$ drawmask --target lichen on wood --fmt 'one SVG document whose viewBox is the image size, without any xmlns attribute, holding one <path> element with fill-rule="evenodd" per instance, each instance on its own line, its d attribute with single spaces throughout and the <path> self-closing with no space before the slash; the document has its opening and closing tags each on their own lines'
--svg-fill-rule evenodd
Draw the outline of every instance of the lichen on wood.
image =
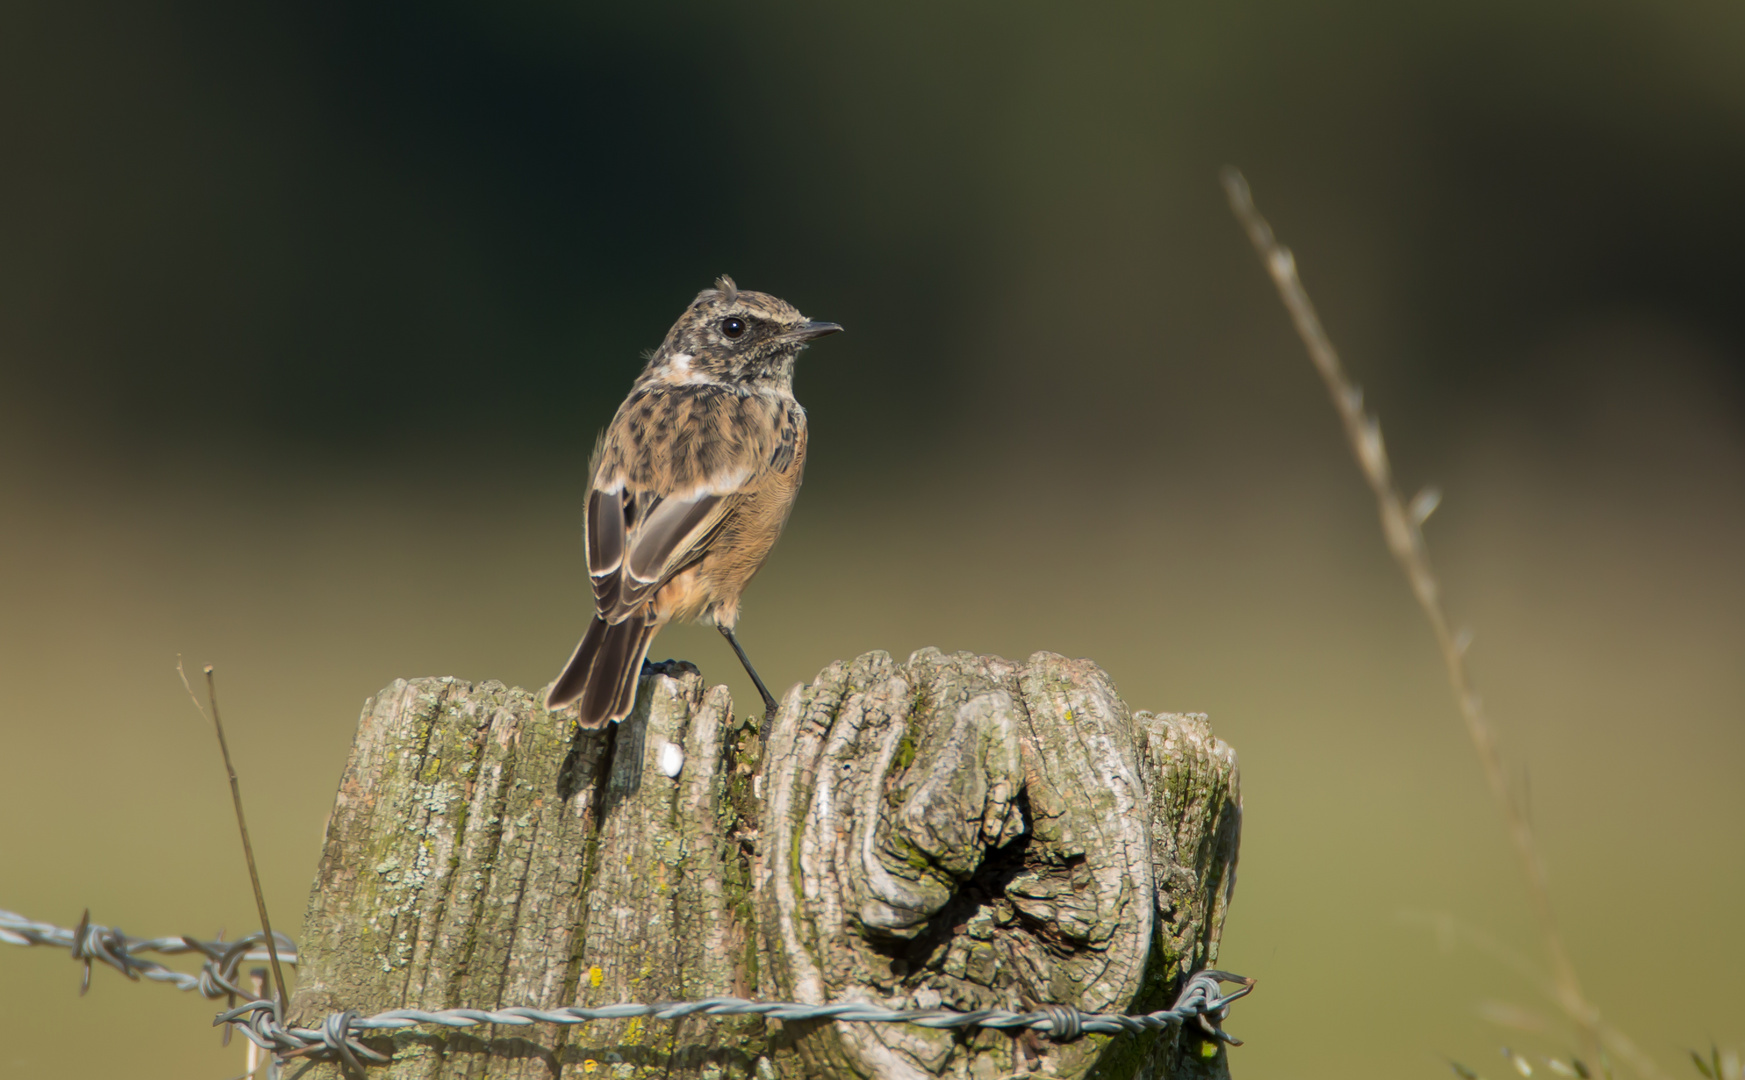
<svg viewBox="0 0 1745 1080">
<path fill-rule="evenodd" d="M 304 962 L 291 1013 L 306 1023 L 333 1009 L 548 1007 L 692 999 L 723 994 L 805 1002 L 863 1000 L 894 1007 L 1014 1008 L 1061 1002 L 1094 1012 L 1166 1008 L 1187 973 L 1212 964 L 1234 879 L 1241 813 L 1235 757 L 1199 716 L 1131 712 L 1096 665 L 1040 653 L 1025 663 L 924 649 L 901 664 L 882 652 L 833 665 L 784 700 L 763 749 L 754 721 L 734 718 L 727 691 L 674 664 L 645 676 L 636 712 L 615 730 L 583 733 L 524 690 L 438 678 L 396 683 L 367 704 L 335 806 L 304 929 Z M 1223 1050 L 1192 1035 L 1092 1036 L 1061 1045 L 1033 1034 L 693 1017 L 686 1020 L 408 1032 L 374 1041 L 395 1055 L 382 1077 L 1006 1077 L 1028 1073 L 1109 1078 L 1226 1075 Z M 319 1065 L 310 1078 L 339 1075 L 335 1065 Z"/>
</svg>

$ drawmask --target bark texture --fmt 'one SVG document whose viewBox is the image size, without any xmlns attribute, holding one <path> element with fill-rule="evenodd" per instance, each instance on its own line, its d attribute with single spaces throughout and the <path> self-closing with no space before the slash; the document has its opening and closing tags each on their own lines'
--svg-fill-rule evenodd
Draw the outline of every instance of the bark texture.
<svg viewBox="0 0 1745 1080">
<path fill-rule="evenodd" d="M 755 724 L 734 718 L 728 693 L 687 670 L 645 676 L 636 712 L 614 730 L 581 733 L 527 691 L 441 678 L 396 683 L 368 702 L 333 812 L 305 923 L 294 1019 L 310 1024 L 331 1010 L 582 1005 L 691 999 L 722 994 L 805 1002 L 864 1000 L 895 1007 L 1015 1008 L 1058 1002 L 1097 1012 L 1166 1008 L 1188 972 L 1212 964 L 1233 884 L 1241 817 L 1235 754 L 1211 735 L 1204 716 L 1132 713 L 1096 665 L 1043 653 L 1025 663 L 924 649 L 902 664 L 879 652 L 834 665 L 788 694 L 773 724 L 764 767 Z M 1091 1036 L 1066 1044 L 990 1031 L 948 1032 L 908 1026 L 696 1019 L 410 1032 L 374 1042 L 396 1056 L 379 1077 L 935 1077 L 1226 1077 L 1224 1051 L 1191 1035 Z M 306 1077 L 339 1076 L 336 1065 L 318 1065 Z"/>
</svg>

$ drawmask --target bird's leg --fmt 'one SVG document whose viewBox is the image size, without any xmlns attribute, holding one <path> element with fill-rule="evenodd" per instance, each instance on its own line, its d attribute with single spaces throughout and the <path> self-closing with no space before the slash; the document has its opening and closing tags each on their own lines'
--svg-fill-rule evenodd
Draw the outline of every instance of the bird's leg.
<svg viewBox="0 0 1745 1080">
<path fill-rule="evenodd" d="M 729 643 L 762 697 L 765 706 L 764 739 L 768 738 L 768 730 L 778 708 L 777 703 L 753 667 L 731 628 L 724 624 L 717 623 L 717 628 Z"/>
</svg>

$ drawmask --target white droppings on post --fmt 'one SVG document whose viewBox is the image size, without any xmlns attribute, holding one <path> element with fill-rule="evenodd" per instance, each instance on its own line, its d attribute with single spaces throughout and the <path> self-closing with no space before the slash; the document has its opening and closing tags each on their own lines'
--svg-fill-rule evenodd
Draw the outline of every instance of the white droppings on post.
<svg viewBox="0 0 1745 1080">
<path fill-rule="evenodd" d="M 659 755 L 659 764 L 663 773 L 670 778 L 677 778 L 682 770 L 685 758 L 682 748 L 675 743 L 667 742 L 661 748 Z"/>
</svg>

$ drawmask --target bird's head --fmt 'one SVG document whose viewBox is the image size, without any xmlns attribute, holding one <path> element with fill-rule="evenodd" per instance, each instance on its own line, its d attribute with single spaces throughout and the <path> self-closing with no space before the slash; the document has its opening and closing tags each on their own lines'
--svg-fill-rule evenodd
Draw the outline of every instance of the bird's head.
<svg viewBox="0 0 1745 1080">
<path fill-rule="evenodd" d="M 702 291 L 673 326 L 649 365 L 648 374 L 673 382 L 702 381 L 791 384 L 794 358 L 811 340 L 842 330 L 838 324 L 807 319 L 789 303 L 769 294 L 738 289 L 730 277 L 723 275 L 712 289 Z"/>
</svg>

